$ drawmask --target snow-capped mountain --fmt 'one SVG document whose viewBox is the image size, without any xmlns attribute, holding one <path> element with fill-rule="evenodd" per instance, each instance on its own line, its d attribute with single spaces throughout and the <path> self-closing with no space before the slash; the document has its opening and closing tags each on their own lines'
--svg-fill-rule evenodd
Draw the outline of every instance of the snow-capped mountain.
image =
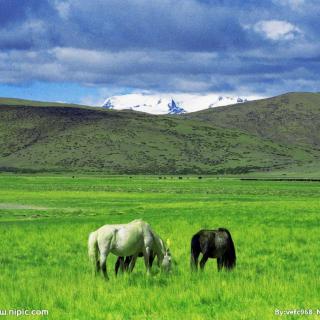
<svg viewBox="0 0 320 320">
<path fill-rule="evenodd" d="M 187 112 L 181 107 L 177 105 L 173 99 L 172 99 L 171 103 L 168 104 L 169 112 L 167 113 L 172 114 L 179 114 Z"/>
<path fill-rule="evenodd" d="M 234 96 L 228 96 L 213 94 L 202 95 L 188 94 L 162 94 L 156 95 L 141 93 L 134 93 L 130 94 L 120 95 L 109 97 L 103 104 L 103 108 L 119 110 L 128 109 L 154 114 L 179 114 L 188 112 L 192 112 L 215 107 L 235 104 L 253 100 L 261 99 L 263 97 L 253 96 L 244 97 Z"/>
</svg>

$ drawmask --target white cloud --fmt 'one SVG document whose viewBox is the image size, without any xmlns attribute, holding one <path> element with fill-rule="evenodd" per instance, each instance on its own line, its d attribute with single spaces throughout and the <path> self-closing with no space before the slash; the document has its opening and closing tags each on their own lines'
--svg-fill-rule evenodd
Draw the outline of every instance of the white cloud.
<svg viewBox="0 0 320 320">
<path fill-rule="evenodd" d="M 277 4 L 284 6 L 288 6 L 294 10 L 301 8 L 301 6 L 305 4 L 305 0 L 273 0 L 274 3 Z"/>
<path fill-rule="evenodd" d="M 92 106 L 102 106 L 105 100 L 104 98 L 94 97 L 96 96 L 88 95 L 90 96 L 85 96 L 80 98 L 79 100 L 79 104 L 83 105 Z"/>
<path fill-rule="evenodd" d="M 56 0 L 54 3 L 55 7 L 58 12 L 60 17 L 64 19 L 68 19 L 70 12 L 70 3 L 63 1 L 65 2 L 61 2 Z"/>
<path fill-rule="evenodd" d="M 302 34 L 302 31 L 296 26 L 286 21 L 276 20 L 262 20 L 257 23 L 252 27 L 254 31 L 261 34 L 267 38 L 273 40 L 291 40 Z"/>
</svg>

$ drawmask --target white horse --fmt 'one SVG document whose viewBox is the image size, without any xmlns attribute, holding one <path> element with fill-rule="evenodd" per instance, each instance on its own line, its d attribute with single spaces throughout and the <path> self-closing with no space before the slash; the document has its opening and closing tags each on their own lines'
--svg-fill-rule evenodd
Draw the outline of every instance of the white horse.
<svg viewBox="0 0 320 320">
<path fill-rule="evenodd" d="M 133 256 L 129 269 L 131 272 L 138 256 L 141 252 L 143 253 L 147 274 L 150 274 L 149 256 L 151 250 L 156 254 L 158 261 L 158 265 L 162 267 L 165 271 L 169 271 L 171 266 L 171 257 L 168 249 L 166 249 L 163 240 L 158 235 L 154 233 L 149 224 L 141 220 L 135 220 L 127 224 L 104 225 L 94 232 L 90 233 L 88 241 L 88 253 L 96 274 L 101 269 L 105 278 L 108 279 L 107 266 L 107 258 L 110 252 L 118 256 Z"/>
</svg>

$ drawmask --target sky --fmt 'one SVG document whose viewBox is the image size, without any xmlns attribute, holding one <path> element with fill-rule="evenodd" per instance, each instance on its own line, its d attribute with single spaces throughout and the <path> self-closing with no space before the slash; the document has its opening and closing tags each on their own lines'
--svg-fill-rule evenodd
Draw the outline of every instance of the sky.
<svg viewBox="0 0 320 320">
<path fill-rule="evenodd" d="M 313 0 L 135 0 L 0 0 L 0 96 L 49 101 L 60 101 L 96 105 L 110 96 L 137 92 L 152 93 L 183 93 L 203 95 L 217 93 L 244 96 L 271 96 L 294 91 L 318 92 L 320 84 L 320 1 Z"/>
</svg>

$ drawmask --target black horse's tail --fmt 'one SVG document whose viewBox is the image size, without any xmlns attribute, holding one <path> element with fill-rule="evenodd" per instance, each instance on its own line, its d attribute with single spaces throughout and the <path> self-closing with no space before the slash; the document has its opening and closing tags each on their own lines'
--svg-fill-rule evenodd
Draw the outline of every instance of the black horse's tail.
<svg viewBox="0 0 320 320">
<path fill-rule="evenodd" d="M 227 233 L 228 237 L 228 245 L 226 250 L 223 256 L 217 259 L 218 267 L 219 270 L 224 267 L 225 268 L 230 270 L 234 268 L 236 265 L 236 256 L 235 247 L 230 233 L 227 229 L 223 228 L 219 228 L 218 230 Z"/>
<path fill-rule="evenodd" d="M 200 247 L 200 243 L 199 239 L 200 237 L 199 233 L 198 233 L 194 235 L 191 240 L 191 251 L 190 264 L 191 270 L 196 270 L 198 266 L 197 265 L 198 261 L 198 257 L 200 253 L 201 249 Z"/>
</svg>

